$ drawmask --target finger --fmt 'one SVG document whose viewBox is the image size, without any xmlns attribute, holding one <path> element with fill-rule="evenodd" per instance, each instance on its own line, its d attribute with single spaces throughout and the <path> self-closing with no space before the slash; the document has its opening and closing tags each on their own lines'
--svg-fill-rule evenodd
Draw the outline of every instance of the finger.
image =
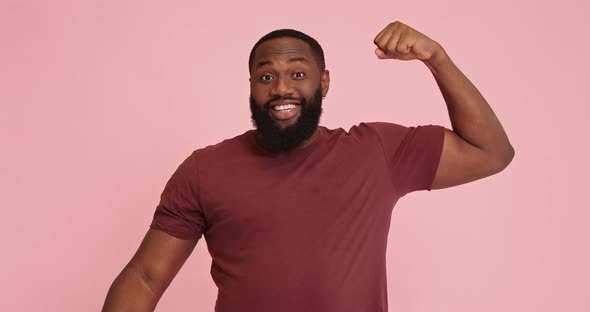
<svg viewBox="0 0 590 312">
<path fill-rule="evenodd" d="M 391 31 L 388 31 L 384 32 L 376 43 L 377 47 L 385 51 L 387 50 L 386 45 L 387 47 L 387 42 L 388 42 L 392 34 Z"/>
<path fill-rule="evenodd" d="M 400 25 L 398 22 L 394 22 L 389 24 L 379 33 L 375 39 L 374 43 L 381 48 L 385 50 L 387 42 L 392 35 L 395 34 Z"/>
<path fill-rule="evenodd" d="M 398 32 L 394 32 L 389 39 L 385 45 L 385 49 L 382 49 L 388 54 L 393 54 L 397 53 L 397 50 L 396 49 L 400 39 L 400 33 Z"/>
<path fill-rule="evenodd" d="M 377 44 L 383 36 L 387 28 L 387 27 L 383 29 L 375 36 L 377 37 L 375 37 L 373 42 L 377 45 Z"/>
<path fill-rule="evenodd" d="M 382 49 L 378 48 L 376 48 L 375 51 L 376 56 L 380 59 L 386 59 L 391 57 L 388 57 L 386 53 Z"/>
<path fill-rule="evenodd" d="M 375 45 L 376 44 L 381 41 L 384 36 L 388 33 L 391 33 L 391 30 L 395 27 L 395 23 L 390 23 L 380 31 L 377 35 L 374 40 Z"/>
</svg>

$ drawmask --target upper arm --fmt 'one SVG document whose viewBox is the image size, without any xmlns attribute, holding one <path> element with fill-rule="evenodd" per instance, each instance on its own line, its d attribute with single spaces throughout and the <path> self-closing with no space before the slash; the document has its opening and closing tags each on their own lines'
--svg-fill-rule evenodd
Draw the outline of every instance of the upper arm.
<svg viewBox="0 0 590 312">
<path fill-rule="evenodd" d="M 141 278 L 155 295 L 159 297 L 169 285 L 196 246 L 198 239 L 183 240 L 170 235 L 160 230 L 150 229 L 145 236 L 138 250 L 129 263 L 128 268 L 137 271 L 141 276 Z"/>
<path fill-rule="evenodd" d="M 445 128 L 444 140 L 440 162 L 433 181 L 432 189 L 439 189 L 453 186 L 469 182 L 486 177 L 501 171 L 507 166 L 511 159 L 506 160 L 506 157 L 499 157 L 497 153 L 486 151 L 471 144 L 464 140 L 451 130 Z"/>
</svg>

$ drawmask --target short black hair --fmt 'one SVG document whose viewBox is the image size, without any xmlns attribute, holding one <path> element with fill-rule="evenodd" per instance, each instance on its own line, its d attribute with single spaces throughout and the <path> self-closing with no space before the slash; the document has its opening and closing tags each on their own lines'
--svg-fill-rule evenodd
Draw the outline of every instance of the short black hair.
<svg viewBox="0 0 590 312">
<path fill-rule="evenodd" d="M 280 29 L 271 32 L 259 39 L 253 47 L 250 53 L 248 65 L 249 65 L 249 71 L 251 71 L 253 66 L 255 50 L 256 50 L 258 46 L 267 41 L 273 39 L 285 37 L 289 37 L 299 39 L 304 41 L 308 43 L 317 62 L 321 72 L 325 71 L 325 63 L 324 54 L 323 50 L 321 46 L 315 39 L 308 35 L 302 32 L 292 29 Z"/>
</svg>

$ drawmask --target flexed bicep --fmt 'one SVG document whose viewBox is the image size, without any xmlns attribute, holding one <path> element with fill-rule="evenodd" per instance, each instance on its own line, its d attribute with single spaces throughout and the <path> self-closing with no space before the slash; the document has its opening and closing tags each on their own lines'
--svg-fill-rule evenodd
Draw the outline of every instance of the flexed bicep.
<svg viewBox="0 0 590 312">
<path fill-rule="evenodd" d="M 496 159 L 495 154 L 474 146 L 463 139 L 451 130 L 445 128 L 444 142 L 440 162 L 432 185 L 432 189 L 440 189 L 462 184 L 483 178 L 499 172 L 503 170 L 508 163 L 500 159 Z"/>
</svg>

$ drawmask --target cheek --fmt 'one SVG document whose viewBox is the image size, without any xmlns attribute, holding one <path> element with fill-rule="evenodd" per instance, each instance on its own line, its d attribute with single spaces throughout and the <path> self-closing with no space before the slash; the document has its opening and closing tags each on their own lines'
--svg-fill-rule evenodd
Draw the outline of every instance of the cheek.
<svg viewBox="0 0 590 312">
<path fill-rule="evenodd" d="M 301 89 L 305 94 L 306 98 L 310 98 L 313 97 L 318 89 L 319 88 L 321 88 L 321 84 L 319 80 L 314 82 L 309 81 L 311 82 L 307 84 Z"/>
<path fill-rule="evenodd" d="M 259 88 L 255 88 L 257 87 L 250 86 L 250 97 L 259 104 L 263 104 L 267 102 L 265 99 L 264 92 Z"/>
<path fill-rule="evenodd" d="M 268 90 L 267 90 L 263 87 L 252 85 L 250 87 L 250 95 L 257 103 L 261 103 L 262 104 L 267 102 L 268 100 Z"/>
</svg>

